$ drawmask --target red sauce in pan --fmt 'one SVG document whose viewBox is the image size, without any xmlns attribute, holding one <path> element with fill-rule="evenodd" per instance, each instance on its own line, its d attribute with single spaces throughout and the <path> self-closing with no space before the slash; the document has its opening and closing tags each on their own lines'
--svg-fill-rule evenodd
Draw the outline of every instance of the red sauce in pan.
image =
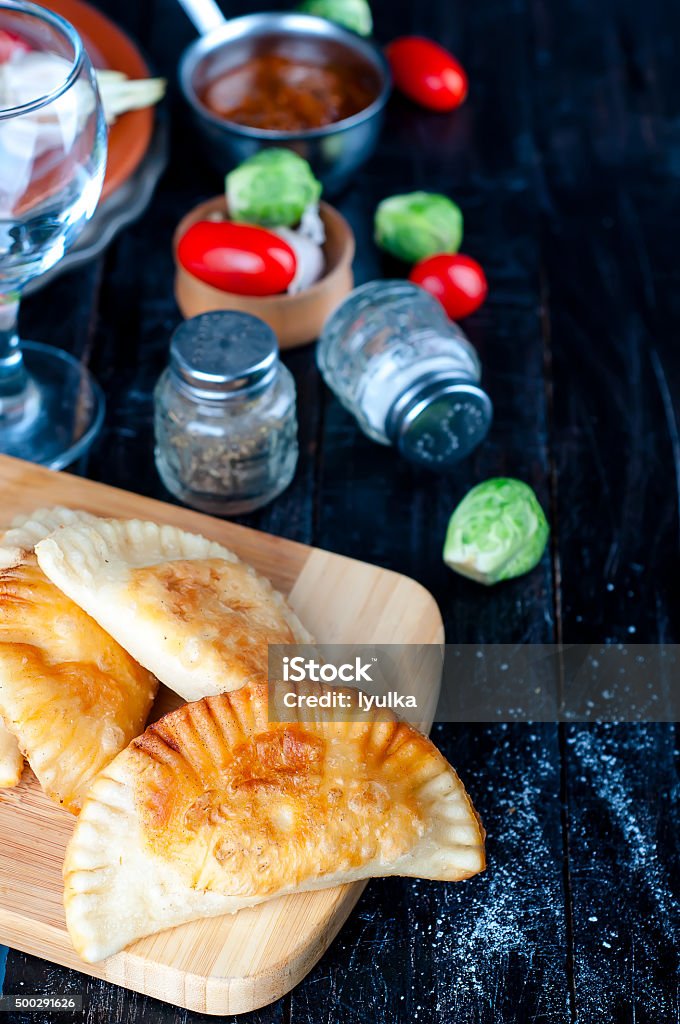
<svg viewBox="0 0 680 1024">
<path fill-rule="evenodd" d="M 296 132 L 319 128 L 356 114 L 376 99 L 379 86 L 372 69 L 331 61 L 322 63 L 290 58 L 278 53 L 262 53 L 235 67 L 222 71 L 199 90 L 199 99 L 215 116 L 241 125 L 260 129 Z"/>
</svg>

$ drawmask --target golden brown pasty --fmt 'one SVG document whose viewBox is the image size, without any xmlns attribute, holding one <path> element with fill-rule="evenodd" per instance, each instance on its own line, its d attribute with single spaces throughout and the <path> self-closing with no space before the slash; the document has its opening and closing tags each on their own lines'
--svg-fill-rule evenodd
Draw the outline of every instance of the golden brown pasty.
<svg viewBox="0 0 680 1024">
<path fill-rule="evenodd" d="M 17 565 L 29 554 L 33 551 L 34 545 L 59 526 L 78 522 L 95 521 L 95 517 L 84 511 L 75 511 L 61 506 L 37 510 L 28 515 L 24 514 L 16 517 L 0 539 L 0 569 Z M 23 770 L 24 760 L 16 738 L 0 720 L 0 788 L 12 788 L 19 783 Z"/>
<path fill-rule="evenodd" d="M 143 729 L 159 683 L 149 672 L 141 667 L 105 631 L 47 579 L 38 566 L 34 555 L 25 555 L 19 564 L 0 570 L 0 714 L 48 796 L 76 813 L 94 776 Z"/>
<path fill-rule="evenodd" d="M 170 526 L 141 521 L 100 520 L 94 524 L 66 526 L 35 546 L 40 566 L 53 583 L 79 605 L 144 666 L 188 701 L 236 688 L 267 673 L 267 643 L 309 642 L 310 638 L 282 595 L 251 567 L 240 561 L 233 552 L 207 539 Z"/>
<path fill-rule="evenodd" d="M 374 876 L 401 875 L 446 880 L 464 879 L 484 869 L 483 831 L 461 781 L 434 745 L 407 723 L 393 721 L 269 723 L 266 683 L 185 705 L 154 724 L 111 763 L 93 783 L 68 848 L 64 866 L 66 922 L 76 950 L 87 962 L 102 960 L 141 937 L 193 919 L 231 913 L 279 895 L 328 887 Z M 313 693 L 328 692 L 329 686 L 308 684 Z M 358 691 L 345 689 L 354 701 Z"/>
</svg>

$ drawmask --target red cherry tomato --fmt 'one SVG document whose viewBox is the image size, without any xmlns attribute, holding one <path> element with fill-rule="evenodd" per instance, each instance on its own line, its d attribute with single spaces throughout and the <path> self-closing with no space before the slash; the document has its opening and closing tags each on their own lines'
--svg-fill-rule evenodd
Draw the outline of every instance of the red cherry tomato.
<svg viewBox="0 0 680 1024">
<path fill-rule="evenodd" d="M 11 58 L 16 52 L 28 52 L 31 48 L 27 42 L 19 35 L 9 30 L 4 30 L 0 29 L 0 63 L 3 63 Z"/>
<path fill-rule="evenodd" d="M 420 36 L 409 36 L 396 39 L 386 47 L 386 54 L 396 87 L 412 100 L 431 110 L 443 112 L 452 110 L 461 105 L 467 96 L 468 80 L 464 69 L 451 53 L 433 41 Z"/>
<path fill-rule="evenodd" d="M 191 226 L 179 242 L 177 253 L 181 265 L 190 273 L 201 280 L 219 289 L 241 295 L 267 296 L 281 293 L 287 289 L 295 274 L 297 263 L 295 253 L 289 244 L 274 233 L 263 228 L 224 221 L 200 221 Z"/>
<path fill-rule="evenodd" d="M 439 300 L 450 318 L 454 320 L 459 320 L 469 315 L 479 308 L 485 300 L 488 292 L 488 286 L 483 269 L 476 261 L 467 256 L 460 254 L 453 255 L 441 254 L 424 259 L 414 266 L 409 276 L 409 280 L 423 288 Z"/>
</svg>

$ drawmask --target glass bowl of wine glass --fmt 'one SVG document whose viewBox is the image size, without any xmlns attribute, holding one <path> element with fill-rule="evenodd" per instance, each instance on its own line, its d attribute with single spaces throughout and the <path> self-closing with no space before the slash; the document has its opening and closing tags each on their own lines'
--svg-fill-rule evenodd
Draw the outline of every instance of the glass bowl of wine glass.
<svg viewBox="0 0 680 1024">
<path fill-rule="evenodd" d="M 106 128 L 94 72 L 77 32 L 66 20 L 36 4 L 15 0 L 0 0 L 0 452 L 59 469 L 81 458 L 100 429 L 104 414 L 104 400 L 100 389 L 86 368 L 69 354 L 42 342 L 20 341 L 16 330 L 21 291 L 30 280 L 44 273 L 62 258 L 94 213 L 101 191 L 106 165 Z M 59 320 L 59 308 L 53 309 L 54 319 Z"/>
</svg>

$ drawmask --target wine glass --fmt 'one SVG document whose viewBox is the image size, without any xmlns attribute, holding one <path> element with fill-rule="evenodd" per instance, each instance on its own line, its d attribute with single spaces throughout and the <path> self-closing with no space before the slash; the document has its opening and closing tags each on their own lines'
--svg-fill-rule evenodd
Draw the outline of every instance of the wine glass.
<svg viewBox="0 0 680 1024">
<path fill-rule="evenodd" d="M 17 333 L 17 318 L 22 287 L 60 260 L 93 214 L 101 192 L 106 162 L 106 127 L 94 71 L 75 29 L 64 19 L 38 5 L 18 0 L 0 0 L 0 452 L 60 469 L 84 454 L 102 425 L 105 403 L 100 389 L 87 370 L 69 354 L 39 342 L 20 342 Z M 56 295 L 50 315 L 57 323 L 62 317 Z"/>
</svg>

